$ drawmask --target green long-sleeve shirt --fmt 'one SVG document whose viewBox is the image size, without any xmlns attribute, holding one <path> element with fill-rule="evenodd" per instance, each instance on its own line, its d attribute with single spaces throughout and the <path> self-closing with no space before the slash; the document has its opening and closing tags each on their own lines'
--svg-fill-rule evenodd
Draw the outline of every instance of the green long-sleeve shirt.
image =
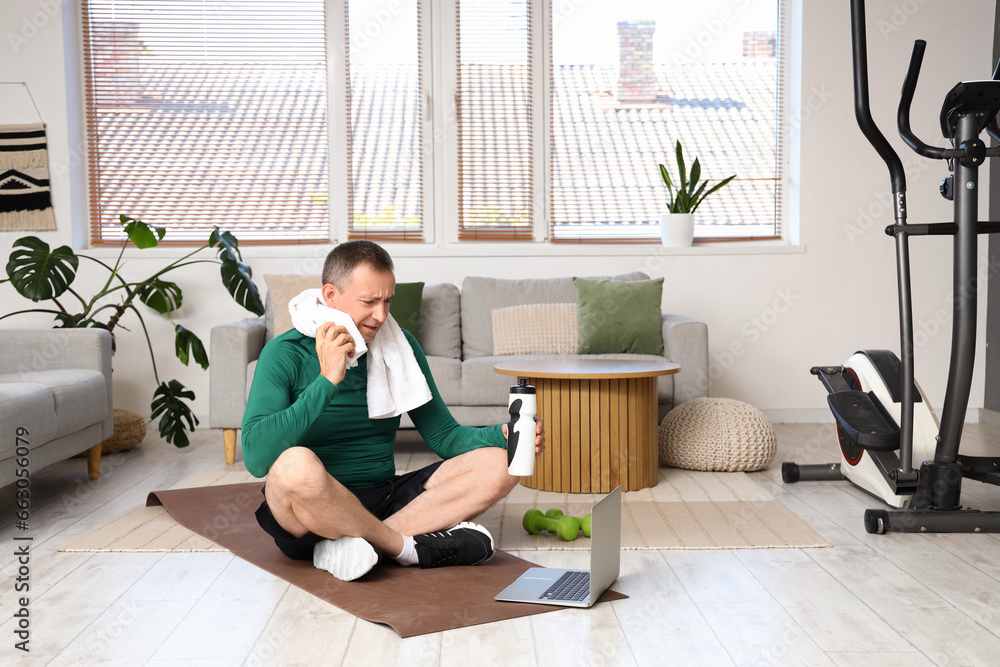
<svg viewBox="0 0 1000 667">
<path fill-rule="evenodd" d="M 358 365 L 347 370 L 344 380 L 336 386 L 321 375 L 314 339 L 293 329 L 268 342 L 260 354 L 242 423 L 242 444 L 246 468 L 256 477 L 264 477 L 280 454 L 290 447 L 304 446 L 313 450 L 333 477 L 349 488 L 370 486 L 395 474 L 393 451 L 400 418 L 369 419 L 367 408 L 367 354 L 360 357 Z M 507 447 L 500 425 L 482 428 L 459 426 L 439 395 L 422 350 L 412 335 L 404 331 L 432 393 L 431 401 L 408 412 L 420 435 L 437 454 L 446 459 L 482 447 Z"/>
</svg>

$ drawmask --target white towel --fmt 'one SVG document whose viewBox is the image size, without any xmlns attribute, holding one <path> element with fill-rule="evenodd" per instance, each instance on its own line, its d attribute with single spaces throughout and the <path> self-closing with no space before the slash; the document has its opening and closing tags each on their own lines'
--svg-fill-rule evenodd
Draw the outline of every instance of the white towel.
<svg viewBox="0 0 1000 667">
<path fill-rule="evenodd" d="M 430 389 L 413 351 L 396 321 L 389 315 L 371 343 L 367 344 L 349 314 L 326 306 L 321 289 L 307 289 L 289 301 L 289 309 L 292 322 L 296 329 L 306 335 L 314 338 L 319 325 L 329 322 L 344 326 L 355 341 L 355 355 L 348 360 L 348 368 L 354 368 L 363 354 L 369 353 L 367 368 L 367 398 L 369 418 L 380 419 L 395 417 L 430 401 L 432 397 Z"/>
</svg>

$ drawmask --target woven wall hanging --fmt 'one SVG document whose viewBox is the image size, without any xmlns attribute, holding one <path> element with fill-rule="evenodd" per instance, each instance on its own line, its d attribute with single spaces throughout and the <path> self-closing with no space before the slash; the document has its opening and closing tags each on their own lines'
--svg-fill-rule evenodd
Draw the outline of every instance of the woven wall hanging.
<svg viewBox="0 0 1000 667">
<path fill-rule="evenodd" d="M 54 230 L 56 226 L 52 207 L 48 163 L 48 156 L 45 127 L 24 83 L 0 83 L 0 99 L 4 100 L 3 108 L 0 112 L 0 231 L 41 231 Z"/>
</svg>

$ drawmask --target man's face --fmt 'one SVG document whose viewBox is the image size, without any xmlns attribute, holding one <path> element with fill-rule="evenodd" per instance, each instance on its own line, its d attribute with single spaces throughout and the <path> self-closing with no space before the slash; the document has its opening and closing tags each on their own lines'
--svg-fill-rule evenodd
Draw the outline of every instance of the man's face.
<svg viewBox="0 0 1000 667">
<path fill-rule="evenodd" d="M 390 271 L 377 271 L 367 264 L 359 264 L 354 269 L 348 282 L 343 291 L 338 290 L 335 285 L 325 284 L 322 289 L 322 294 L 327 305 L 350 315 L 367 344 L 371 342 L 384 323 L 389 313 L 389 305 L 394 295 L 395 285 L 394 274 Z"/>
</svg>

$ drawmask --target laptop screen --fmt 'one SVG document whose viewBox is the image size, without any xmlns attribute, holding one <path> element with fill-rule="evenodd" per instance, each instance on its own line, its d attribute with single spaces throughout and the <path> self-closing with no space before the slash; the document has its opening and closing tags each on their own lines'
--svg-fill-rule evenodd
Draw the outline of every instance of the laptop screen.
<svg viewBox="0 0 1000 667">
<path fill-rule="evenodd" d="M 614 583 L 620 573 L 621 492 L 621 488 L 617 487 L 595 505 L 592 512 L 591 555 L 591 597 L 592 601 Z"/>
</svg>

